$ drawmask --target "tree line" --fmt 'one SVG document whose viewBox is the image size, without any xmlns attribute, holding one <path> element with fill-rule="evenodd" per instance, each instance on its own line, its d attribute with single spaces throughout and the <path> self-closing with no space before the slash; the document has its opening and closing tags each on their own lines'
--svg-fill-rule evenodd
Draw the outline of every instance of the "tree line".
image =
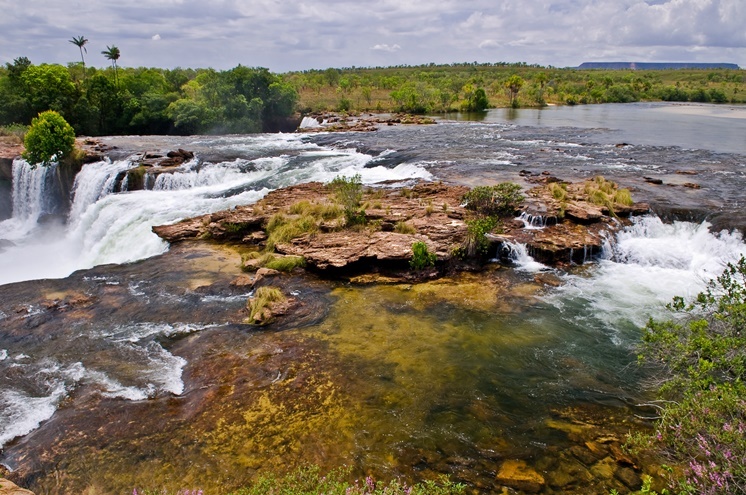
<svg viewBox="0 0 746 495">
<path fill-rule="evenodd" d="M 34 65 L 26 56 L 0 67 L 0 127 L 15 124 L 28 125 L 41 111 L 54 110 L 64 117 L 79 135 L 244 133 L 289 130 L 288 118 L 297 112 L 306 113 L 331 111 L 358 112 L 364 111 L 426 113 L 461 111 L 480 111 L 492 107 L 539 107 L 551 104 L 623 103 L 637 101 L 680 101 L 730 103 L 745 103 L 744 70 L 582 70 L 503 62 L 336 69 L 313 70 L 274 74 L 267 69 L 238 66 L 230 70 L 198 69 L 123 68 L 117 65 L 122 53 L 115 44 L 100 52 L 112 65 L 102 69 L 86 66 L 87 38 L 80 36 L 67 40 L 79 49 L 81 60 L 67 65 L 47 64 Z"/>
<path fill-rule="evenodd" d="M 421 113 L 480 110 L 485 104 L 489 107 L 541 107 L 549 104 L 568 105 L 598 103 L 624 103 L 638 101 L 680 101 L 726 103 L 745 103 L 746 95 L 743 91 L 744 71 L 724 69 L 714 70 L 690 69 L 668 70 L 585 70 L 501 62 L 489 64 L 475 63 L 458 64 L 334 69 L 300 71 L 287 73 L 284 78 L 299 91 L 301 110 L 307 112 L 336 110 L 353 111 L 399 111 Z"/>
<path fill-rule="evenodd" d="M 84 58 L 85 38 L 81 37 L 69 41 L 80 48 L 82 62 L 67 65 L 49 64 L 34 65 L 27 57 L 20 57 L 0 68 L 0 127 L 14 124 L 29 125 L 32 119 L 42 112 L 52 110 L 63 116 L 79 135 L 246 133 L 281 130 L 288 117 L 294 114 L 298 98 L 296 90 L 281 77 L 264 68 L 252 68 L 239 65 L 231 70 L 195 69 L 122 68 L 116 64 L 121 54 L 117 46 L 108 46 L 102 54 L 112 62 L 112 67 L 104 69 L 86 67 Z"/>
</svg>

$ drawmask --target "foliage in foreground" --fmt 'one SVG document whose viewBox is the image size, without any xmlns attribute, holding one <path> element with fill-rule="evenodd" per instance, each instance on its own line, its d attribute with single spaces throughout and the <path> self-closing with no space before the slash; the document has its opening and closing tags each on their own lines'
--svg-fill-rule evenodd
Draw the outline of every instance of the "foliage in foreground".
<svg viewBox="0 0 746 495">
<path fill-rule="evenodd" d="M 412 485 L 396 480 L 388 482 L 377 481 L 369 476 L 362 480 L 357 480 L 353 483 L 346 481 L 351 473 L 349 468 L 331 471 L 325 475 L 321 475 L 319 467 L 313 467 L 301 468 L 281 478 L 271 475 L 261 477 L 250 487 L 244 488 L 231 495 L 315 495 L 319 494 L 332 495 L 455 495 L 465 493 L 465 486 L 451 482 L 445 477 L 438 481 L 428 481 Z"/>
<path fill-rule="evenodd" d="M 742 257 L 736 264 L 729 264 L 723 274 L 709 284 L 705 292 L 699 294 L 693 303 L 687 304 L 678 296 L 669 306 L 675 317 L 667 321 L 650 321 L 645 329 L 640 359 L 660 364 L 665 368 L 665 378 L 659 390 L 663 400 L 659 418 L 653 435 L 635 440 L 636 446 L 657 450 L 684 468 L 684 474 L 673 481 L 674 488 L 684 493 L 713 495 L 720 494 L 746 493 L 746 338 L 746 259 Z"/>
<path fill-rule="evenodd" d="M 47 111 L 41 113 L 33 119 L 30 127 L 25 134 L 24 140 L 25 150 L 22 155 L 32 166 L 40 164 L 46 166 L 55 161 L 60 161 L 73 151 L 75 143 L 75 133 L 73 129 L 61 115 L 54 111 Z"/>
</svg>

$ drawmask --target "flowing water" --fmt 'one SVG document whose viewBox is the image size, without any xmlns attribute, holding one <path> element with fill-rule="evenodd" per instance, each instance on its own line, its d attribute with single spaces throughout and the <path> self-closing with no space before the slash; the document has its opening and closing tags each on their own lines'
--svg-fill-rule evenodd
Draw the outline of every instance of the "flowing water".
<svg viewBox="0 0 746 495">
<path fill-rule="evenodd" d="M 151 226 L 252 202 L 278 186 L 359 173 L 366 183 L 417 178 L 453 180 L 475 185 L 547 171 L 566 179 L 602 174 L 631 187 L 663 211 L 673 211 L 673 199 L 689 213 L 719 210 L 735 215 L 742 209 L 745 154 L 632 143 L 611 145 L 610 129 L 445 121 L 433 126 L 390 128 L 367 134 L 278 135 L 176 138 L 108 138 L 129 153 L 178 147 L 196 151 L 196 158 L 174 172 L 146 179 L 148 190 L 128 191 L 116 178 L 137 161 L 123 153 L 87 166 L 77 175 L 67 221 L 37 222 L 54 209 L 50 169 L 31 170 L 20 160 L 14 164 L 13 216 L 0 224 L 0 331 L 0 462 L 17 471 L 18 480 L 44 494 L 88 490 L 130 494 L 133 488 L 204 488 L 209 494 L 240 486 L 259 473 L 313 463 L 329 468 L 348 463 L 357 473 L 423 479 L 445 472 L 481 491 L 497 490 L 494 474 L 503 459 L 523 459 L 546 476 L 553 488 L 602 493 L 615 486 L 587 480 L 561 452 L 588 440 L 592 426 L 620 439 L 630 427 L 646 427 L 634 414 L 645 414 L 645 373 L 635 366 L 634 346 L 648 317 L 665 315 L 664 305 L 675 295 L 693 296 L 729 262 L 746 253 L 741 234 L 699 222 L 664 222 L 655 215 L 640 218 L 609 241 L 600 257 L 567 273 L 554 272 L 530 259 L 521 245 L 513 246 L 514 268 L 494 266 L 485 272 L 413 285 L 354 286 L 292 276 L 281 282 L 306 308 L 297 320 L 274 331 L 261 331 L 243 324 L 248 289 L 230 283 L 240 274 L 237 252 L 205 246 L 168 247 L 149 231 Z M 560 282 L 554 288 L 536 282 L 547 271 Z M 664 186 L 646 184 L 642 175 L 664 178 Z M 527 228 L 542 228 L 543 219 L 524 218 Z M 701 189 L 680 186 L 684 182 L 699 182 Z"/>
</svg>

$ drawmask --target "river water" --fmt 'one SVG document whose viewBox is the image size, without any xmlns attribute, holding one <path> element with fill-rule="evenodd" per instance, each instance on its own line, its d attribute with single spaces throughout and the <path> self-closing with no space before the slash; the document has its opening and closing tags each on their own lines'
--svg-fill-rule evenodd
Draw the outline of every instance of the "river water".
<svg viewBox="0 0 746 495">
<path fill-rule="evenodd" d="M 105 138 L 119 149 L 108 161 L 86 165 L 77 178 L 68 218 L 57 218 L 50 169 L 31 170 L 20 160 L 14 164 L 13 216 L 0 227 L 0 367 L 0 461 L 15 470 L 19 480 L 40 491 L 57 494 L 90 489 L 105 493 L 131 493 L 133 488 L 202 488 L 213 494 L 242 485 L 259 473 L 313 463 L 329 468 L 349 463 L 357 473 L 425 479 L 444 472 L 483 490 L 493 489 L 496 468 L 503 459 L 523 459 L 561 488 L 603 493 L 616 486 L 578 474 L 568 483 L 562 473 L 573 471 L 561 451 L 588 440 L 571 425 L 604 425 L 605 433 L 620 436 L 646 412 L 635 405 L 645 400 L 645 373 L 634 365 L 634 346 L 648 317 L 665 315 L 664 305 L 675 295 L 693 296 L 728 263 L 746 252 L 740 232 L 719 227 L 733 225 L 743 208 L 746 121 L 740 108 L 708 106 L 627 105 L 489 112 L 482 121 L 443 120 L 433 126 L 387 127 L 374 133 L 348 134 Z M 640 218 L 613 239 L 596 261 L 557 276 L 562 284 L 551 288 L 535 282 L 534 273 L 548 270 L 517 251 L 514 268 L 493 267 L 485 273 L 417 285 L 363 286 L 327 283 L 297 276 L 281 282 L 307 305 L 307 312 L 296 323 L 266 333 L 242 324 L 247 290 L 229 283 L 238 275 L 239 255 L 235 250 L 184 246 L 171 249 L 149 231 L 151 226 L 255 201 L 272 189 L 296 183 L 359 173 L 367 184 L 384 180 L 439 179 L 476 185 L 523 178 L 546 171 L 568 180 L 602 175 L 631 188 L 636 199 L 649 201 L 659 214 Z M 116 174 L 135 165 L 130 153 L 177 148 L 195 150 L 196 158 L 172 174 L 158 176 L 145 191 L 116 191 Z M 701 131 L 692 135 L 671 131 L 679 125 Z"/>
</svg>

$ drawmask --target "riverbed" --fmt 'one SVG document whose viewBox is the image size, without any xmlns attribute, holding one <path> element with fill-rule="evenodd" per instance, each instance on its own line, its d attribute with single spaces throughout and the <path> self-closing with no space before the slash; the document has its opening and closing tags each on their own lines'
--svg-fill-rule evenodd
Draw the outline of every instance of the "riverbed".
<svg viewBox="0 0 746 495">
<path fill-rule="evenodd" d="M 45 203 L 46 171 L 16 171 L 25 189 L 13 192 L 14 217 L 0 224 L 0 237 L 12 242 L 0 258 L 0 426 L 1 461 L 23 485 L 44 493 L 96 490 L 101 493 L 131 493 L 134 487 L 170 490 L 203 488 L 207 493 L 224 493 L 265 472 L 286 470 L 309 463 L 328 469 L 347 463 L 356 474 L 416 481 L 446 474 L 480 492 L 500 491 L 494 475 L 505 460 L 521 460 L 546 478 L 545 491 L 599 493 L 625 488 L 617 478 L 596 476 L 605 457 L 582 459 L 567 452 L 606 437 L 608 445 L 621 443 L 630 428 L 646 428 L 647 373 L 636 366 L 634 346 L 648 317 L 666 316 L 664 306 L 674 295 L 693 296 L 728 263 L 746 252 L 737 222 L 725 222 L 743 209 L 745 151 L 718 151 L 693 141 L 688 148 L 667 144 L 663 132 L 656 143 L 620 137 L 610 122 L 578 126 L 515 123 L 489 113 L 482 122 L 445 120 L 430 126 L 384 128 L 374 133 L 104 139 L 120 149 L 107 163 L 85 165 L 66 219 L 54 216 L 57 205 Z M 366 184 L 386 180 L 441 180 L 477 185 L 512 179 L 522 184 L 544 172 L 569 180 L 603 175 L 632 189 L 635 199 L 650 201 L 656 214 L 641 218 L 610 240 L 603 254 L 590 263 L 559 272 L 517 254 L 511 267 L 493 263 L 483 272 L 418 284 L 358 285 L 293 275 L 278 282 L 304 302 L 306 310 L 298 319 L 261 330 L 243 323 L 249 288 L 233 283 L 240 274 L 238 251 L 206 245 L 170 248 L 150 232 L 150 226 L 256 201 L 272 188 L 359 173 Z M 149 150 L 180 148 L 195 151 L 197 158 L 143 191 L 114 191 L 112 177 L 134 164 L 128 154 Z M 686 120 L 701 114 L 672 109 L 668 114 Z M 560 283 L 547 286 L 537 274 L 548 273 Z M 744 126 L 742 120 L 728 116 L 731 126 Z"/>
</svg>

